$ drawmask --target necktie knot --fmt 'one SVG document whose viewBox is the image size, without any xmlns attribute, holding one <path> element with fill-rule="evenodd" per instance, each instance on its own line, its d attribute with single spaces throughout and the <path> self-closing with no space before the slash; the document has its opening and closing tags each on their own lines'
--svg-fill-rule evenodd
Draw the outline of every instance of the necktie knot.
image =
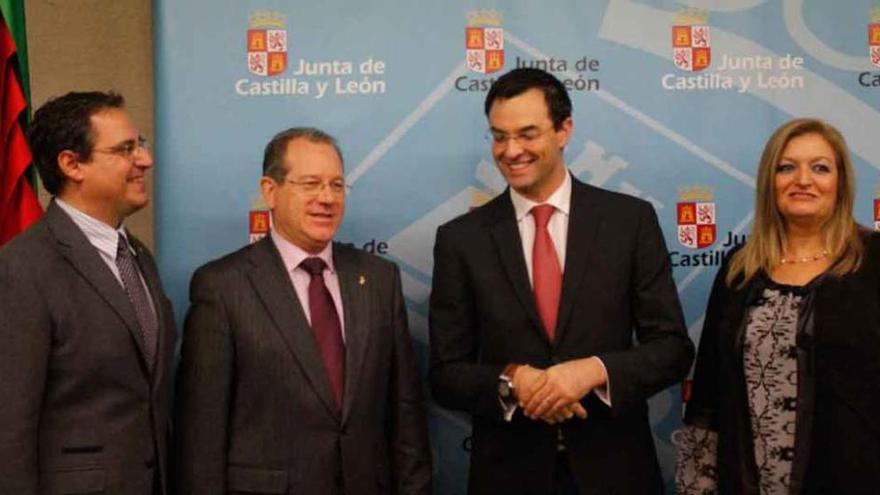
<svg viewBox="0 0 880 495">
<path fill-rule="evenodd" d="M 117 257 L 121 254 L 125 255 L 126 254 L 131 254 L 130 250 L 129 245 L 125 236 L 120 233 L 118 234 L 117 251 Z"/>
<path fill-rule="evenodd" d="M 300 266 L 313 277 L 317 276 L 321 276 L 326 265 L 323 259 L 316 257 L 310 257 L 303 260 L 300 264 Z"/>
<path fill-rule="evenodd" d="M 548 204 L 542 204 L 536 206 L 531 209 L 531 214 L 533 215 L 537 229 L 545 229 L 547 226 L 551 217 L 555 210 L 555 206 Z"/>
</svg>

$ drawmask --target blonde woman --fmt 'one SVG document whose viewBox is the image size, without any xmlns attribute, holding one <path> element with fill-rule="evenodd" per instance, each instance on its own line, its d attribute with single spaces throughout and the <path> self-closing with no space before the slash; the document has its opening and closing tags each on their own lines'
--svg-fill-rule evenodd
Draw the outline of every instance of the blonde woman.
<svg viewBox="0 0 880 495">
<path fill-rule="evenodd" d="M 715 279 L 705 319 L 694 376 L 692 397 L 687 407 L 679 457 L 678 488 L 681 493 L 755 494 L 876 493 L 880 486 L 880 235 L 861 228 L 853 218 L 855 180 L 848 148 L 841 134 L 833 126 L 816 119 L 795 119 L 778 128 L 766 144 L 758 170 L 754 225 L 746 243 L 728 258 Z"/>
</svg>

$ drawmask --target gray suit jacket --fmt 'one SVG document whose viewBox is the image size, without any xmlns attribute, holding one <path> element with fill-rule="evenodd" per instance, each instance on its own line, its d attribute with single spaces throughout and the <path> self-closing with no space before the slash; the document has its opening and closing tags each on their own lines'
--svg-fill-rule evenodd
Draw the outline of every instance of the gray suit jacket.
<svg viewBox="0 0 880 495">
<path fill-rule="evenodd" d="M 52 203 L 41 221 L 0 249 L 0 421 L 0 495 L 98 493 L 136 495 L 152 495 L 154 478 L 159 480 L 161 493 L 166 493 L 166 445 L 169 432 L 170 392 L 170 367 L 176 336 L 171 304 L 164 295 L 152 257 L 140 242 L 129 236 L 157 311 L 160 328 L 156 368 L 151 377 L 144 359 L 135 314 L 122 287 L 93 246 L 65 212 Z"/>
<path fill-rule="evenodd" d="M 178 493 L 215 495 L 227 493 L 318 494 L 404 494 L 430 493 L 431 466 L 421 386 L 412 351 L 397 265 L 343 245 L 334 244 L 334 263 L 339 277 L 345 322 L 346 371 L 342 413 L 337 411 L 316 343 L 281 258 L 270 237 L 198 269 L 191 283 L 192 305 L 186 319 L 178 391 Z"/>
</svg>

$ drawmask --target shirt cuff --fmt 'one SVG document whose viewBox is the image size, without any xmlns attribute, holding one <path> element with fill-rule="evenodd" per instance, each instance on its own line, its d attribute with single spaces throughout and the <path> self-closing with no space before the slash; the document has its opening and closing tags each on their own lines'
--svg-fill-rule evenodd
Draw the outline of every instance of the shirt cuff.
<svg viewBox="0 0 880 495">
<path fill-rule="evenodd" d="M 518 405 L 515 395 L 515 389 L 514 391 L 514 396 L 505 399 L 499 395 L 498 399 L 501 407 L 504 421 L 509 422 L 512 420 Z M 503 369 L 499 379 L 503 377 L 511 381 L 517 370 L 522 365 L 514 363 L 510 363 Z"/>
<path fill-rule="evenodd" d="M 514 415 L 518 407 L 518 403 L 514 400 L 509 402 L 499 397 L 499 401 L 502 411 L 503 418 L 505 422 L 511 422 Z"/>
<path fill-rule="evenodd" d="M 600 358 L 594 356 L 599 363 L 602 367 L 606 378 L 606 383 L 599 387 L 593 389 L 593 391 L 598 398 L 606 405 L 610 408 L 612 407 L 611 398 L 611 390 L 610 377 L 607 372 L 607 369 L 604 364 Z"/>
</svg>

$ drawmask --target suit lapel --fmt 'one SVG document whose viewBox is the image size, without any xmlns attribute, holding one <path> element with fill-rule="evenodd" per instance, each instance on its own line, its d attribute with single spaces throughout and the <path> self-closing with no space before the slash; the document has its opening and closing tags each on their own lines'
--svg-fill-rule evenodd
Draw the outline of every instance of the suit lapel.
<svg viewBox="0 0 880 495">
<path fill-rule="evenodd" d="M 522 241 L 517 224 L 515 211 L 509 194 L 509 190 L 505 190 L 494 205 L 494 215 L 490 229 L 491 235 L 498 251 L 500 259 L 512 286 L 523 307 L 534 325 L 535 330 L 546 340 L 547 335 L 543 328 L 543 324 L 540 319 L 528 275 L 527 267 L 522 248 Z"/>
<path fill-rule="evenodd" d="M 147 364 L 144 359 L 144 351 L 143 344 L 134 310 L 121 285 L 114 275 L 84 234 L 61 208 L 52 202 L 47 210 L 46 215 L 48 225 L 58 241 L 61 253 L 81 275 L 94 287 L 96 291 L 122 320 L 138 350 L 138 358 L 145 376 L 149 375 Z"/>
<path fill-rule="evenodd" d="M 595 200 L 595 196 L 588 187 L 572 177 L 572 191 L 566 251 L 566 260 L 563 276 L 563 282 L 558 319 L 555 343 L 561 342 L 575 302 L 576 296 L 585 277 L 585 270 L 588 265 L 591 253 L 601 220 L 601 209 Z"/>
<path fill-rule="evenodd" d="M 346 363 L 345 368 L 342 422 L 346 422 L 358 386 L 357 382 L 360 375 L 367 344 L 369 340 L 368 331 L 371 326 L 369 319 L 369 310 L 367 284 L 370 282 L 357 264 L 352 252 L 345 248 L 341 247 L 337 243 L 334 247 L 334 262 L 341 291 L 344 319 L 345 349 Z"/>
<path fill-rule="evenodd" d="M 252 269 L 249 274 L 250 281 L 264 305 L 291 353 L 297 361 L 311 385 L 330 413 L 338 419 L 339 415 L 329 379 L 324 368 L 316 342 L 296 293 L 292 285 L 281 257 L 269 235 L 261 241 L 254 245 L 251 254 Z"/>
</svg>

